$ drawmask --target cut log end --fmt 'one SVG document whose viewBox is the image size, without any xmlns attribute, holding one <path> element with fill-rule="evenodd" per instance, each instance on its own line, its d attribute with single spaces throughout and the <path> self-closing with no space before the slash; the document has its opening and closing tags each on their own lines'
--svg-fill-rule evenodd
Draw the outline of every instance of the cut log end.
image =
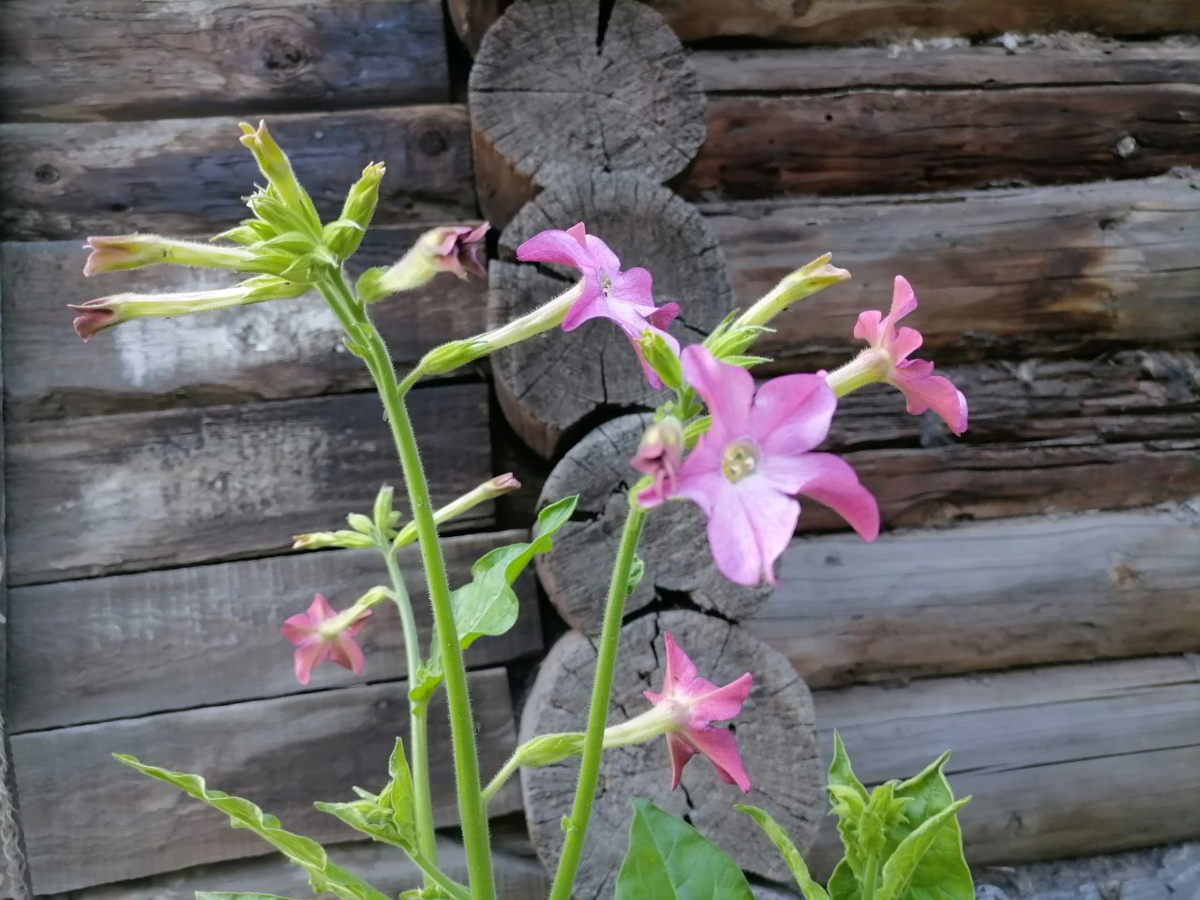
<svg viewBox="0 0 1200 900">
<path fill-rule="evenodd" d="M 476 148 L 488 148 L 489 165 L 481 167 L 482 199 L 510 194 L 500 184 L 510 179 L 528 189 L 533 181 L 546 186 L 564 166 L 607 172 L 634 172 L 659 183 L 681 172 L 698 152 L 706 133 L 706 102 L 698 78 L 681 44 L 659 14 L 632 0 L 617 0 L 607 21 L 601 21 L 600 4 L 592 0 L 526 0 L 513 6 L 486 34 L 470 75 L 469 96 Z M 503 221 L 502 211 L 484 207 L 492 221 Z"/>
<path fill-rule="evenodd" d="M 602 424 L 569 451 L 547 478 L 540 503 L 546 503 L 572 493 L 580 493 L 578 510 L 587 520 L 568 523 L 556 538 L 554 550 L 538 558 L 538 572 L 553 604 L 566 621 L 584 634 L 598 634 L 602 626 L 606 589 L 605 579 L 595 577 L 595 573 L 609 571 L 616 552 L 627 507 L 627 493 L 636 475 L 628 464 L 651 417 L 634 413 Z M 684 602 L 734 621 L 753 615 L 765 603 L 770 589 L 743 587 L 728 581 L 716 570 L 708 547 L 703 514 L 692 503 L 681 501 L 665 504 L 648 516 L 639 549 L 646 567 L 642 580 L 627 600 L 627 611 L 632 614 L 659 600 Z"/>
<path fill-rule="evenodd" d="M 546 229 L 565 229 L 581 221 L 615 250 L 625 267 L 643 266 L 654 274 L 654 295 L 657 303 L 678 302 L 683 310 L 669 330 L 686 344 L 702 338 L 731 310 L 732 295 L 718 243 L 698 211 L 666 189 L 629 172 L 607 175 L 578 172 L 552 186 L 526 205 L 500 236 L 500 260 L 514 259 L 516 248 L 528 238 Z M 502 407 L 517 433 L 547 459 L 557 454 L 563 434 L 605 410 L 653 407 L 660 398 L 648 385 L 629 342 L 612 323 L 596 319 L 567 334 L 558 329 L 519 344 L 493 357 L 493 366 Z M 494 326 L 525 314 L 568 288 L 579 275 L 573 270 L 514 265 L 499 261 L 490 269 L 489 317 Z"/>
<path fill-rule="evenodd" d="M 662 688 L 663 633 L 670 631 L 704 677 L 720 686 L 749 671 L 755 678 L 754 690 L 733 727 L 754 788 L 744 799 L 735 787 L 721 783 L 709 763 L 697 757 L 685 768 L 680 789 L 671 792 L 667 750 L 663 741 L 610 750 L 603 757 L 600 780 L 575 892 L 578 897 L 610 896 L 626 848 L 631 798 L 642 797 L 689 821 L 705 835 L 720 835 L 721 846 L 747 871 L 775 880 L 788 877 L 781 857 L 748 818 L 731 809 L 740 800 L 769 810 L 802 850 L 808 846 L 825 811 L 822 766 L 817 749 L 812 700 L 808 689 L 784 657 L 731 624 L 689 611 L 651 614 L 624 626 L 609 718 L 617 723 L 648 708 L 641 691 Z M 562 638 L 544 661 L 522 716 L 521 741 L 542 733 L 583 730 L 595 662 L 593 643 L 576 632 Z M 532 841 L 542 861 L 553 867 L 564 841 L 560 820 L 571 811 L 578 758 L 555 765 L 521 771 L 526 813 Z"/>
</svg>

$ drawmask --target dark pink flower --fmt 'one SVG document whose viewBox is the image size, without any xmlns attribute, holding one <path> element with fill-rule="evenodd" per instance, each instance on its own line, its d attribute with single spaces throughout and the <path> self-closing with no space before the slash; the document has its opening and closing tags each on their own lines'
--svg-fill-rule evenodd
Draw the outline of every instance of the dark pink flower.
<svg viewBox="0 0 1200 900">
<path fill-rule="evenodd" d="M 697 752 L 707 757 L 723 782 L 736 785 L 745 793 L 750 792 L 751 784 L 742 762 L 734 735 L 727 729 L 712 727 L 712 723 L 731 719 L 738 715 L 753 686 L 753 676 L 748 672 L 729 684 L 719 688 L 698 675 L 696 667 L 684 651 L 677 646 L 670 632 L 664 635 L 666 651 L 665 675 L 661 694 L 645 690 L 644 694 L 659 710 L 669 715 L 672 724 L 666 735 L 672 770 L 672 790 L 679 786 L 684 766 Z"/>
<path fill-rule="evenodd" d="M 895 327 L 898 321 L 916 309 L 918 305 L 913 289 L 906 279 L 899 275 L 895 277 L 891 309 L 886 317 L 878 310 L 864 311 L 858 318 L 853 335 L 870 343 L 871 348 L 862 355 L 875 354 L 870 362 L 879 369 L 879 378 L 902 391 L 906 398 L 908 413 L 918 415 L 930 408 L 944 420 L 953 433 L 960 435 L 967 429 L 968 409 L 965 397 L 948 378 L 933 374 L 934 363 L 923 360 L 909 360 L 908 356 L 922 345 L 923 339 L 918 331 L 909 327 Z"/>
<path fill-rule="evenodd" d="M 560 264 L 578 269 L 583 277 L 583 290 L 568 311 L 562 323 L 563 330 L 572 331 L 591 318 L 607 318 L 617 324 L 633 344 L 649 383 L 656 389 L 662 388 L 661 379 L 645 361 L 639 340 L 647 329 L 660 335 L 676 355 L 679 351 L 678 341 L 664 331 L 679 313 L 679 305 L 672 302 L 657 308 L 652 297 L 652 277 L 646 269 L 637 266 L 622 272 L 619 258 L 600 238 L 587 234 L 583 222 L 569 229 L 544 231 L 524 242 L 516 251 L 519 260 Z"/>
<path fill-rule="evenodd" d="M 481 277 L 486 277 L 486 271 L 479 258 L 483 239 L 490 227 L 490 223 L 484 222 L 477 226 L 455 226 L 439 227 L 428 232 L 421 238 L 430 263 L 438 270 L 451 273 L 462 279 L 466 280 L 468 271 Z"/>
<path fill-rule="evenodd" d="M 638 493 L 637 500 L 642 507 L 649 508 L 656 506 L 675 493 L 677 477 L 683 454 L 683 431 L 678 419 L 668 416 L 661 421 L 651 424 L 645 433 L 631 462 L 631 466 L 637 471 L 653 477 L 653 483 Z"/>
<path fill-rule="evenodd" d="M 809 452 L 826 438 L 837 401 L 832 391 L 820 375 L 792 375 L 771 379 L 755 391 L 753 377 L 743 368 L 719 362 L 700 344 L 684 349 L 682 360 L 685 377 L 705 402 L 712 417 L 711 426 L 684 461 L 678 476 L 678 493 L 696 502 L 707 515 L 709 544 L 718 567 L 726 577 L 740 584 L 775 583 L 774 564 L 794 533 L 800 513 L 797 493 L 812 497 L 837 511 L 867 541 L 878 536 L 879 512 L 874 498 L 860 483 L 851 466 L 833 454 Z"/>
<path fill-rule="evenodd" d="M 296 647 L 294 654 L 294 667 L 296 679 L 303 685 L 309 684 L 313 668 L 325 660 L 331 660 L 357 675 L 362 673 L 364 665 L 363 652 L 354 639 L 371 613 L 369 609 L 359 610 L 351 609 L 341 613 L 333 609 L 323 595 L 317 593 L 306 612 L 289 617 L 280 628 L 283 636 Z"/>
</svg>

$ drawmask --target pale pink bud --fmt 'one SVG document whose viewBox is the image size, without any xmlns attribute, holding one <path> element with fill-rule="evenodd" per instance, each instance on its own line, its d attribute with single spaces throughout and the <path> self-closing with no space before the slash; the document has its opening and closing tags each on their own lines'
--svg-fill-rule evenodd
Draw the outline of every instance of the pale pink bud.
<svg viewBox="0 0 1200 900">
<path fill-rule="evenodd" d="M 646 431 L 630 464 L 635 470 L 653 477 L 653 483 L 637 495 L 638 503 L 645 508 L 653 508 L 674 494 L 679 467 L 682 461 L 684 437 L 682 426 L 675 417 L 669 416 L 660 421 L 653 423 Z"/>
</svg>

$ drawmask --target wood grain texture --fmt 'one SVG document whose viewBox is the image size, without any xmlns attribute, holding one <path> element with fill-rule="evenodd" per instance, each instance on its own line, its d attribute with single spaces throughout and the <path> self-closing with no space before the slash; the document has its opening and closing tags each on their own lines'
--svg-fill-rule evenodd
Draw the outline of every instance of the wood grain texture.
<svg viewBox="0 0 1200 900">
<path fill-rule="evenodd" d="M 634 0 L 615 0 L 605 25 L 600 22 L 601 6 L 592 0 L 529 0 L 513 6 L 489 31 L 469 75 L 469 103 L 482 209 L 491 220 L 504 223 L 520 205 L 514 198 L 533 183 L 547 186 L 571 170 L 634 173 L 656 183 L 677 174 L 693 159 L 705 137 L 705 99 L 683 47 L 659 15 Z"/>
<path fill-rule="evenodd" d="M 903 532 L 884 536 L 870 546 L 851 535 L 795 539 L 778 567 L 780 584 L 757 614 L 742 626 L 783 653 L 813 687 L 1076 661 L 1200 651 L 1200 504 L 1166 509 L 967 524 L 944 530 Z"/>
<path fill-rule="evenodd" d="M 721 686 L 751 670 L 755 687 L 737 719 L 736 735 L 754 785 L 746 802 L 762 807 L 778 819 L 800 847 L 807 847 L 825 811 L 824 773 L 819 764 L 809 691 L 784 657 L 731 624 L 695 612 L 652 613 L 623 626 L 619 664 L 613 688 L 609 719 L 619 722 L 650 708 L 641 691 L 662 688 L 663 632 L 671 632 L 704 677 Z M 703 833 L 721 836 L 720 843 L 748 872 L 780 880 L 788 873 L 778 853 L 758 837 L 757 826 L 731 807 L 743 798 L 736 787 L 722 783 L 706 760 L 696 756 L 684 770 L 680 790 L 671 791 L 666 744 L 664 740 L 607 751 L 602 761 L 599 787 L 574 893 L 580 897 L 609 897 L 626 849 L 631 798 L 648 798 L 674 815 L 685 816 Z M 521 740 L 540 734 L 583 729 L 596 661 L 594 642 L 573 631 L 559 640 L 544 662 L 521 717 Z M 543 862 L 552 869 L 564 843 L 560 819 L 570 811 L 580 761 L 576 758 L 549 766 L 522 770 L 521 781 L 530 836 Z"/>
<path fill-rule="evenodd" d="M 688 199 L 757 199 L 789 194 L 899 193 L 918 190 L 1082 182 L 1153 176 L 1177 166 L 1200 165 L 1200 84 L 1150 85 L 1024 87 L 1001 90 L 972 89 L 914 90 L 887 88 L 787 96 L 722 95 L 709 99 L 708 138 L 694 162 L 673 184 Z"/>
<path fill-rule="evenodd" d="M 803 44 L 859 42 L 956 35 L 978 38 L 1011 33 L 1071 31 L 1118 35 L 1158 35 L 1179 32 L 1200 32 L 1200 14 L 1189 0 L 1162 0 L 1149 4 L 1131 5 L 1120 0 L 1084 4 L 1071 0 L 1020 0 L 1002 4 L 981 0 L 775 0 L 648 0 L 648 5 L 658 10 L 685 42 L 731 37 L 752 37 Z M 453 23 L 468 49 L 474 51 L 487 29 L 512 0 L 447 0 Z"/>
<path fill-rule="evenodd" d="M 489 269 L 489 323 L 495 327 L 527 313 L 570 288 L 578 280 L 578 272 L 562 267 L 512 263 L 519 245 L 545 229 L 559 229 L 581 221 L 610 244 L 626 270 L 642 265 L 654 274 L 654 299 L 659 305 L 677 301 L 683 310 L 668 330 L 685 344 L 703 339 L 729 312 L 732 304 L 722 254 L 704 219 L 689 205 L 658 184 L 626 171 L 610 175 L 580 172 L 569 180 L 559 181 L 526 204 L 501 235 L 500 253 L 505 262 L 494 262 Z M 498 399 L 508 421 L 529 446 L 547 459 L 557 455 L 600 408 L 654 407 L 666 396 L 650 388 L 628 339 L 611 321 L 597 318 L 568 333 L 556 328 L 499 352 L 492 359 Z"/>
<path fill-rule="evenodd" d="M 1200 830 L 1194 811 L 1200 784 L 1200 674 L 1194 657 L 1173 657 L 1036 668 L 1007 673 L 916 681 L 904 687 L 865 686 L 815 692 L 821 751 L 828 759 L 834 727 L 842 734 L 859 777 L 869 783 L 915 774 L 946 748 L 955 752 L 946 770 L 956 794 L 974 798 L 960 814 L 967 857 L 974 866 L 1116 851 L 1195 838 Z M 809 859 L 823 877 L 841 852 L 833 819 L 825 818 Z"/>
<path fill-rule="evenodd" d="M 628 465 L 652 416 L 635 414 L 604 422 L 573 446 L 556 465 L 545 484 L 540 501 L 543 505 L 569 493 L 580 494 L 575 521 L 566 524 L 556 538 L 553 550 L 536 558 L 537 572 L 552 604 L 570 626 L 590 636 L 599 635 L 603 622 L 608 583 L 593 574 L 611 568 L 627 513 L 629 491 L 638 476 Z M 716 568 L 709 553 L 704 516 L 693 503 L 667 503 L 647 519 L 639 545 L 639 556 L 644 562 L 644 576 L 626 600 L 626 615 L 633 615 L 654 602 L 680 602 L 734 621 L 753 615 L 766 600 L 768 592 L 765 588 L 746 588 L 728 581 Z"/>
<path fill-rule="evenodd" d="M 320 667 L 309 689 L 297 684 L 291 670 L 291 648 L 278 632 L 283 619 L 306 608 L 314 592 L 324 593 L 336 608 L 344 608 L 373 586 L 387 582 L 387 573 L 374 550 L 312 553 L 26 587 L 14 590 L 11 721 L 14 732 L 38 730 L 401 678 L 406 672 L 400 624 L 390 602 L 377 607 L 360 637 L 368 661 L 364 674 L 359 677 L 334 665 Z M 503 636 L 477 641 L 466 654 L 471 667 L 493 665 L 542 651 L 542 635 L 533 577 L 530 573 L 516 583 L 521 609 L 517 625 Z M 466 582 L 474 559 L 494 547 L 527 539 L 525 530 L 444 539 L 443 548 L 453 586 Z M 431 620 L 419 553 L 414 545 L 401 553 L 401 563 L 417 617 L 422 646 L 428 647 Z"/>
<path fill-rule="evenodd" d="M 322 841 L 351 840 L 356 833 L 311 806 L 314 799 L 351 800 L 351 785 L 377 789 L 386 779 L 386 764 L 396 736 L 407 734 L 408 706 L 404 681 L 260 701 L 26 734 L 13 739 L 19 782 L 26 797 L 25 820 L 36 892 L 43 894 L 170 871 L 197 864 L 273 852 L 269 846 L 247 832 L 230 829 L 226 817 L 172 787 L 140 775 L 108 758 L 112 752 L 132 753 L 147 763 L 205 775 L 211 787 L 252 799 L 290 828 Z M 515 731 L 507 679 L 503 670 L 487 670 L 470 675 L 484 778 L 494 773 L 515 747 Z M 448 721 L 441 698 L 430 712 L 430 753 L 436 822 L 445 826 L 456 819 Z M 496 816 L 520 808 L 515 784 L 495 799 L 489 811 Z"/>
<path fill-rule="evenodd" d="M 6 98 L 3 116 L 8 120 L 85 121 L 241 113 L 246 107 L 272 112 L 299 111 L 336 101 L 338 108 L 447 101 L 449 82 L 441 9 L 437 0 L 222 0 L 203 4 L 179 0 L 111 0 L 86 6 L 67 0 L 11 0 L 6 5 L 5 35 L 0 63 L 0 87 Z"/>
<path fill-rule="evenodd" d="M 0 219 L 0 230 L 7 239 L 76 239 L 83 234 L 111 234 L 140 230 L 187 234 L 217 233 L 246 217 L 242 200 L 261 178 L 250 153 L 238 143 L 237 116 L 129 122 L 65 124 L 0 124 L 0 192 L 6 200 Z M 337 215 L 347 190 L 370 161 L 383 161 L 388 167 L 374 221 L 383 225 L 474 217 L 475 199 L 465 107 L 422 106 L 328 113 L 272 115 L 268 123 L 323 215 Z"/>
<path fill-rule="evenodd" d="M 1200 177 L 1192 170 L 1158 178 L 1091 185 L 937 194 L 907 197 L 713 204 L 704 208 L 724 251 L 737 304 L 744 307 L 770 289 L 783 275 L 826 250 L 835 250 L 834 263 L 852 271 L 853 279 L 815 295 L 772 323 L 778 330 L 755 347 L 780 361 L 778 368 L 813 368 L 841 364 L 860 344 L 851 337 L 856 315 L 863 309 L 888 309 L 894 274 L 901 273 L 911 280 L 922 307 L 905 321 L 921 330 L 929 357 L 939 362 L 986 357 L 1018 359 L 1040 353 L 1069 353 L 1084 356 L 1113 345 L 1195 347 L 1200 341 L 1200 318 L 1194 312 L 1200 286 Z"/>
<path fill-rule="evenodd" d="M 144 292 L 213 289 L 233 284 L 237 275 L 219 271 L 164 266 L 85 279 L 81 271 L 85 254 L 76 241 L 2 244 L 0 251 L 7 370 L 6 414 L 15 421 L 309 396 L 370 388 L 370 376 L 361 361 L 344 350 L 341 327 L 316 293 L 296 300 L 272 302 L 203 315 L 131 321 L 84 346 L 73 342 L 67 305 L 127 290 Z M 436 344 L 485 330 L 486 287 L 481 280 L 462 281 L 445 276 L 418 290 L 376 304 L 370 309 L 399 367 L 409 367 Z M 423 230 L 411 227 L 370 231 L 350 267 L 352 275 L 371 265 L 387 265 L 399 258 Z"/>
<path fill-rule="evenodd" d="M 24 584 L 250 556 L 289 547 L 292 534 L 337 527 L 349 511 L 369 511 L 379 485 L 399 480 L 393 444 L 374 394 L 357 394 L 304 400 L 27 423 L 11 427 L 8 448 L 11 584 Z M 481 384 L 423 388 L 410 395 L 409 407 L 424 450 L 435 503 L 445 503 L 491 476 L 486 389 Z M 456 521 L 454 529 L 468 530 L 492 519 L 487 504 Z"/>
</svg>

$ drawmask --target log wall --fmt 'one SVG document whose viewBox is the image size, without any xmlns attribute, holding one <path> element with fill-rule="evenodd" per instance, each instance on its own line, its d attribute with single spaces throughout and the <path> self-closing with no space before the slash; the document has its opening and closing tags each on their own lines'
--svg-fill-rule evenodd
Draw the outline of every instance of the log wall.
<svg viewBox="0 0 1200 900">
<path fill-rule="evenodd" d="M 0 43 L 0 296 L 3 324 L 7 726 L 35 892 L 90 899 L 187 897 L 196 888 L 302 892 L 293 875 L 215 815 L 106 761 L 111 750 L 204 774 L 340 849 L 339 857 L 395 892 L 413 886 L 413 872 L 306 806 L 377 780 L 393 736 L 404 731 L 402 664 L 394 614 L 381 609 L 365 634 L 367 673 L 320 672 L 308 690 L 295 683 L 277 623 L 321 589 L 339 606 L 380 579 L 367 553 L 288 553 L 290 534 L 332 525 L 399 476 L 368 380 L 316 296 L 195 318 L 131 324 L 78 346 L 63 305 L 130 288 L 201 289 L 226 283 L 219 273 L 163 270 L 83 280 L 81 236 L 137 230 L 204 236 L 234 224 L 256 171 L 236 139 L 238 119 L 266 115 L 323 214 L 334 211 L 366 161 L 388 163 L 376 224 L 355 265 L 388 263 L 428 226 L 490 214 L 497 224 L 540 222 L 548 209 L 601 218 L 628 265 L 647 264 L 663 290 L 703 295 L 713 309 L 688 324 L 687 339 L 824 250 L 855 277 L 808 300 L 763 341 L 767 375 L 828 367 L 846 359 L 857 312 L 886 305 L 897 271 L 915 284 L 927 350 L 971 398 L 971 430 L 958 441 L 881 389 L 845 399 L 829 441 L 880 498 L 886 534 L 866 547 L 815 502 L 807 506 L 772 595 L 735 608 L 745 640 L 767 643 L 812 687 L 819 750 L 839 728 L 865 780 L 906 775 L 949 746 L 956 790 L 976 796 L 963 818 L 968 857 L 980 865 L 1092 853 L 1198 837 L 1200 752 L 1200 400 L 1200 12 L 1190 0 L 1012 2 L 650 0 L 688 51 L 629 0 L 594 18 L 597 64 L 571 83 L 579 96 L 613 78 L 622 119 L 571 118 L 589 174 L 622 190 L 548 191 L 570 146 L 553 88 L 508 77 L 498 125 L 462 103 L 468 61 L 448 49 L 447 21 L 473 54 L 506 1 L 438 0 L 11 1 Z M 511 467 L 526 489 L 454 523 L 446 554 L 455 581 L 485 549 L 524 535 L 550 469 L 601 424 L 654 401 L 610 388 L 581 397 L 512 390 L 513 377 L 483 368 L 419 387 L 412 405 L 439 501 Z M 561 609 L 576 628 L 595 612 L 564 601 L 549 565 L 520 581 L 521 620 L 505 638 L 477 642 L 468 657 L 487 771 L 499 766 L 517 738 L 517 714 Z M 401 370 L 435 344 L 482 329 L 515 295 L 505 283 L 519 226 L 500 241 L 492 283 L 444 281 L 375 309 Z M 634 619 L 676 607 L 722 612 L 709 568 L 678 559 L 651 566 Z M 497 798 L 504 898 L 543 894 L 545 877 L 527 842 L 517 784 Z M 623 193 L 661 203 L 704 240 L 702 275 L 673 280 L 682 251 L 618 202 Z M 627 472 L 615 456 L 600 465 L 589 527 Z M 688 115 L 671 119 L 671 97 L 653 92 L 643 105 L 629 72 L 687 95 Z M 606 541 L 576 541 L 576 571 L 607 571 Z M 435 771 L 439 823 L 453 825 L 452 783 L 447 766 Z M 523 136 L 487 137 L 521 113 L 529 159 L 505 160 Z M 811 852 L 818 870 L 830 866 L 837 836 L 820 830 Z M 560 423 L 535 404 L 541 393 L 571 410 Z M 435 715 L 434 759 L 446 763 L 448 736 Z M 659 124 L 643 161 L 638 115 Z M 415 599 L 424 596 L 414 557 L 406 567 Z M 596 363 L 568 353 L 574 377 Z"/>
</svg>

